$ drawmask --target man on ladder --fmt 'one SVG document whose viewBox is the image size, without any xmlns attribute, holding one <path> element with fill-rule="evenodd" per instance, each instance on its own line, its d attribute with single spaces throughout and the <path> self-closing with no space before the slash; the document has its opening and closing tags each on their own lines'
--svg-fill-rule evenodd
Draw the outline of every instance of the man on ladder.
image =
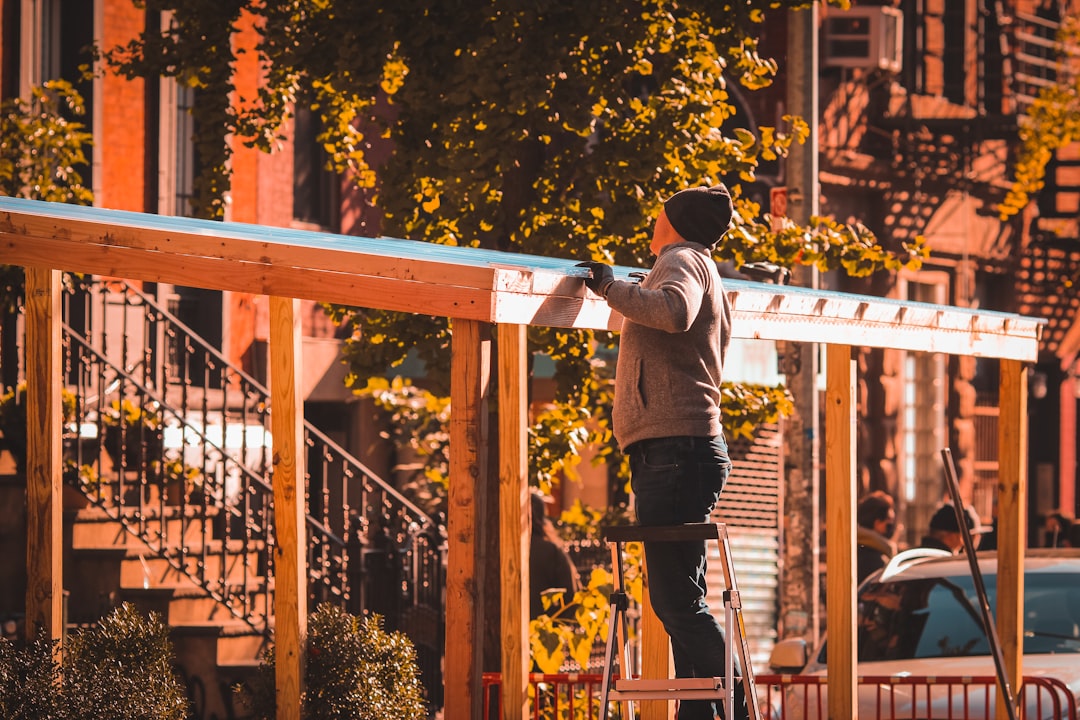
<svg viewBox="0 0 1080 720">
<path fill-rule="evenodd" d="M 652 269 L 640 284 L 616 279 L 610 266 L 591 261 L 580 264 L 592 271 L 585 284 L 624 316 L 616 372 L 612 422 L 615 438 L 629 458 L 638 523 L 643 526 L 666 526 L 707 521 L 732 469 L 721 425 L 720 390 L 724 358 L 731 335 L 731 311 L 711 251 L 729 228 L 733 212 L 730 194 L 723 185 L 685 189 L 667 199 L 657 219 L 650 248 L 657 257 Z M 704 541 L 645 542 L 646 567 L 652 605 L 670 637 L 677 678 L 723 677 L 727 650 L 723 630 L 705 602 L 706 545 Z M 712 720 L 723 712 L 715 700 L 688 700 L 680 702 L 678 720 Z M 735 718 L 747 717 L 744 692 L 737 693 Z"/>
</svg>

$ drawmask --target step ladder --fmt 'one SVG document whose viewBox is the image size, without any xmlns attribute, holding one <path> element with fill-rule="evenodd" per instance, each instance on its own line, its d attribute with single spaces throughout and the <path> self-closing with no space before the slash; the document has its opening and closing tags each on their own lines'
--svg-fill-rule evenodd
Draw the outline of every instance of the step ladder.
<svg viewBox="0 0 1080 720">
<path fill-rule="evenodd" d="M 634 720 L 633 702 L 658 699 L 721 700 L 725 718 L 731 720 L 736 681 L 742 682 L 749 715 L 752 720 L 761 720 L 751 665 L 739 592 L 737 587 L 726 526 L 722 523 L 696 523 L 675 526 L 620 526 L 603 528 L 603 536 L 611 547 L 614 585 L 610 598 L 610 611 L 601 694 L 602 717 L 607 717 L 611 701 L 624 701 L 626 709 L 625 719 Z M 724 677 L 700 678 L 632 679 L 629 669 L 633 667 L 627 629 L 627 614 L 629 598 L 624 588 L 623 545 L 627 542 L 699 541 L 717 540 L 726 588 L 723 594 L 726 656 Z M 735 676 L 735 655 L 737 651 L 743 676 Z M 620 673 L 623 677 L 614 678 L 617 654 Z"/>
</svg>

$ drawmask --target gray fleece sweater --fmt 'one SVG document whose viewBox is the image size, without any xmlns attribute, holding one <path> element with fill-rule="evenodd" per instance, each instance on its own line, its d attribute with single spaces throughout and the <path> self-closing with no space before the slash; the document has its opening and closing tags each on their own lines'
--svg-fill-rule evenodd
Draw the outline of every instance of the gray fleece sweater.
<svg viewBox="0 0 1080 720">
<path fill-rule="evenodd" d="M 642 439 L 676 436 L 714 436 L 721 433 L 720 387 L 725 353 L 731 336 L 731 311 L 716 265 L 705 247 L 688 241 L 665 246 L 642 284 L 616 280 L 607 289 L 608 304 L 624 316 L 617 359 L 613 416 L 613 433 L 622 450 Z"/>
</svg>

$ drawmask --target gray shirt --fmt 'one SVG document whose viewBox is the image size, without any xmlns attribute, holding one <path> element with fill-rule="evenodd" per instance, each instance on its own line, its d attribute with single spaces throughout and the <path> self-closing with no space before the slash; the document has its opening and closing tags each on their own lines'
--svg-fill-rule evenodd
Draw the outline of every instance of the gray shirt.
<svg viewBox="0 0 1080 720">
<path fill-rule="evenodd" d="M 624 316 L 617 361 L 613 413 L 613 433 L 622 450 L 642 439 L 676 436 L 710 437 L 721 434 L 720 390 L 724 358 L 731 334 L 730 306 L 714 261 L 705 247 L 688 241 L 663 247 L 651 271 L 640 285 L 617 280 L 608 287 L 607 303 Z"/>
</svg>

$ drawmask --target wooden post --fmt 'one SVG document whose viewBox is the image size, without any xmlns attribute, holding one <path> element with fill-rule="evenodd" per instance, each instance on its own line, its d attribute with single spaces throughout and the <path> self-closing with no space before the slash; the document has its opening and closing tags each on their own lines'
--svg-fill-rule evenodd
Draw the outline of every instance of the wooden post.
<svg viewBox="0 0 1080 720">
<path fill-rule="evenodd" d="M 304 670 L 303 642 L 306 635 L 307 599 L 305 476 L 305 459 L 303 431 L 301 328 L 298 300 L 270 296 L 270 353 L 271 421 L 274 466 L 273 475 L 275 531 L 275 627 L 274 631 L 277 710 L 277 720 L 300 720 Z"/>
<path fill-rule="evenodd" d="M 1024 554 L 1027 542 L 1026 514 L 1027 510 L 1027 447 L 1028 443 L 1027 392 L 1027 374 L 1024 362 L 1001 359 L 999 387 L 1000 400 L 999 431 L 999 446 L 997 556 L 998 560 L 996 616 L 997 630 L 1009 684 L 1015 691 L 1021 687 L 1022 675 L 1024 567 Z M 998 720 L 1007 720 L 1009 715 L 999 689 L 995 715 Z"/>
<path fill-rule="evenodd" d="M 856 720 L 858 715 L 856 645 L 855 639 L 856 577 L 854 562 L 856 547 L 855 509 L 856 467 L 856 365 L 852 357 L 851 346 L 827 344 L 826 349 L 825 465 L 827 526 L 828 530 L 826 612 L 829 637 L 827 666 L 828 688 L 828 717 Z"/>
<path fill-rule="evenodd" d="M 674 670 L 670 639 L 662 622 L 653 610 L 649 596 L 647 573 L 643 590 L 641 628 L 642 665 L 641 674 L 642 679 L 660 679 L 674 677 Z M 673 700 L 645 700 L 640 703 L 640 713 L 642 720 L 670 720 L 674 718 L 675 704 Z"/>
<path fill-rule="evenodd" d="M 528 674 L 530 669 L 529 620 L 530 587 L 529 582 L 531 511 L 528 481 L 527 429 L 528 425 L 526 347 L 526 327 L 522 325 L 499 324 L 497 329 L 498 375 L 499 472 L 502 656 L 501 665 L 503 716 L 504 720 L 522 720 L 528 717 Z"/>
<path fill-rule="evenodd" d="M 61 340 L 60 271 L 36 267 L 25 267 L 26 338 L 25 351 L 27 386 L 25 401 L 27 417 L 27 454 L 26 461 L 27 505 L 27 586 L 25 631 L 28 640 L 39 636 L 59 641 L 63 634 L 62 557 L 62 403 Z"/>
<path fill-rule="evenodd" d="M 491 381 L 491 341 L 484 337 L 486 330 L 478 321 L 456 318 L 451 321 L 452 332 L 450 444 L 450 477 L 448 493 L 448 564 L 446 584 L 446 646 L 444 660 L 444 714 L 447 718 L 480 720 L 482 713 L 483 604 L 481 595 L 485 582 L 481 554 L 485 546 L 482 518 L 487 500 L 484 493 L 488 441 L 487 410 Z"/>
</svg>

